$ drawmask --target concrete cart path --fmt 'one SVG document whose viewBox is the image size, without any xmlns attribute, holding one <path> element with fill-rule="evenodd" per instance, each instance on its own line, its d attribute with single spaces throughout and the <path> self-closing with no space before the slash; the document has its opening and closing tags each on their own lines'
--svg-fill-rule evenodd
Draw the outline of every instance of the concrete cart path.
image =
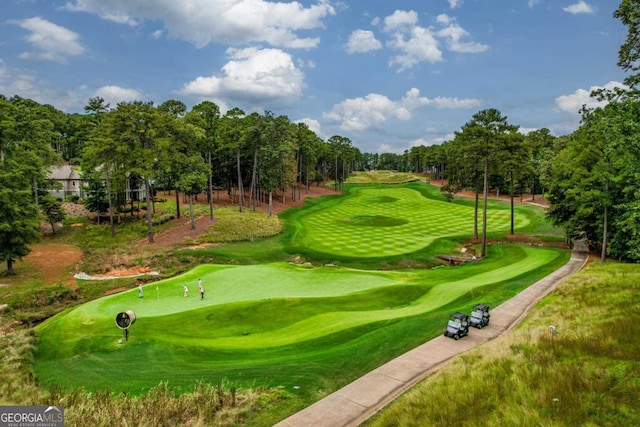
<svg viewBox="0 0 640 427">
<path fill-rule="evenodd" d="M 471 328 L 470 335 L 457 341 L 443 336 L 437 337 L 383 365 L 310 406 L 278 423 L 275 427 L 324 427 L 357 426 L 372 416 L 384 406 L 421 380 L 435 371 L 452 358 L 509 331 L 519 323 L 536 303 L 558 286 L 566 277 L 582 268 L 587 262 L 589 255 L 585 242 L 576 242 L 570 261 L 558 270 L 540 280 L 491 311 L 491 320 L 489 325 L 482 329 Z"/>
</svg>

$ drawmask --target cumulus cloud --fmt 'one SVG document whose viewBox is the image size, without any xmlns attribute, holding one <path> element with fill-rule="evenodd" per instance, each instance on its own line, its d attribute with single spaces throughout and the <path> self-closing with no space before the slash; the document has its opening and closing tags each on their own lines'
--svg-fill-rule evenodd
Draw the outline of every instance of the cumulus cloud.
<svg viewBox="0 0 640 427">
<path fill-rule="evenodd" d="M 300 96 L 304 88 L 304 74 L 295 65 L 291 55 L 279 49 L 269 49 L 248 48 L 244 49 L 228 49 L 231 60 L 225 64 L 217 75 L 206 77 L 198 77 L 194 80 L 185 84 L 181 92 L 185 95 L 208 99 L 218 97 L 230 99 L 261 102 L 278 99 L 295 99 Z"/>
<path fill-rule="evenodd" d="M 396 10 L 393 14 L 388 16 L 384 18 L 383 23 L 383 28 L 385 32 L 390 32 L 406 27 L 410 28 L 416 25 L 418 21 L 418 16 L 416 12 L 412 10 L 410 11 L 406 11 Z"/>
<path fill-rule="evenodd" d="M 479 53 L 487 50 L 488 46 L 480 43 L 469 41 L 463 41 L 471 35 L 456 23 L 455 19 L 445 14 L 442 14 L 437 17 L 437 22 L 442 25 L 443 28 L 438 31 L 437 35 L 447 40 L 448 46 L 451 51 L 462 53 Z"/>
<path fill-rule="evenodd" d="M 451 10 L 462 6 L 463 2 L 463 0 L 448 0 Z"/>
<path fill-rule="evenodd" d="M 373 93 L 363 97 L 348 99 L 334 106 L 330 112 L 324 114 L 325 119 L 341 122 L 340 129 L 347 131 L 380 130 L 387 121 L 392 118 L 404 121 L 411 119 L 413 110 L 427 106 L 442 109 L 472 108 L 481 104 L 479 99 L 463 99 L 444 97 L 429 98 L 420 96 L 420 91 L 413 87 L 400 99 L 394 101 L 383 95 Z"/>
<path fill-rule="evenodd" d="M 534 6 L 540 2 L 540 0 L 528 0 L 528 6 L 529 8 L 533 8 Z"/>
<path fill-rule="evenodd" d="M 612 90 L 616 88 L 628 88 L 624 84 L 616 81 L 612 81 L 602 86 L 592 86 L 589 90 L 581 89 L 576 90 L 573 94 L 559 96 L 555 100 L 555 107 L 561 111 L 576 115 L 577 115 L 584 104 L 588 108 L 596 108 L 606 105 L 606 101 L 599 101 L 595 98 L 591 97 L 591 92 L 598 89 L 603 89 Z"/>
<path fill-rule="evenodd" d="M 439 15 L 436 19 L 436 27 L 425 27 L 418 25 L 418 14 L 414 11 L 406 11 L 396 10 L 393 14 L 385 17 L 382 23 L 382 29 L 389 37 L 386 46 L 398 52 L 391 58 L 388 64 L 399 66 L 398 72 L 402 72 L 422 62 L 438 62 L 443 60 L 443 53 L 441 49 L 439 40 L 444 40 L 449 51 L 461 53 L 479 53 L 487 50 L 488 46 L 471 40 L 471 35 L 457 23 L 455 19 L 445 14 Z"/>
<path fill-rule="evenodd" d="M 129 88 L 124 88 L 113 85 L 107 85 L 96 90 L 94 96 L 102 98 L 114 108 L 119 102 L 130 102 L 143 100 L 144 96 L 142 93 L 137 90 Z"/>
<path fill-rule="evenodd" d="M 296 32 L 321 28 L 325 17 L 337 13 L 328 0 L 320 0 L 315 4 L 305 8 L 300 2 L 274 2 L 263 0 L 156 0 L 152 2 L 147 0 L 71 0 L 65 5 L 66 10 L 93 13 L 104 19 L 128 25 L 138 25 L 146 20 L 163 21 L 167 34 L 172 37 L 188 40 L 200 48 L 212 42 L 235 45 L 240 45 L 255 42 L 266 42 L 273 46 L 292 48 L 312 48 L 318 45 L 320 39 L 299 37 Z"/>
<path fill-rule="evenodd" d="M 321 138 L 325 138 L 325 134 L 324 136 L 321 125 L 319 121 L 315 119 L 309 118 L 305 118 L 295 121 L 295 123 L 302 123 L 306 124 L 309 129 L 314 132 L 317 136 Z"/>
<path fill-rule="evenodd" d="M 407 36 L 399 32 L 395 34 L 393 39 L 386 44 L 393 49 L 400 51 L 401 53 L 391 58 L 390 65 L 400 65 L 399 72 L 409 69 L 421 62 L 438 62 L 442 60 L 442 52 L 438 47 L 438 42 L 429 30 L 419 26 L 411 29 Z"/>
<path fill-rule="evenodd" d="M 36 51 L 22 52 L 19 58 L 26 59 L 52 61 L 60 63 L 66 63 L 68 57 L 82 54 L 85 50 L 79 40 L 80 38 L 78 34 L 68 29 L 48 21 L 39 17 L 34 17 L 18 21 L 12 21 L 24 29 L 30 32 L 26 39 Z"/>
<path fill-rule="evenodd" d="M 346 51 L 351 54 L 354 53 L 363 53 L 375 50 L 381 49 L 382 45 L 380 41 L 378 41 L 372 31 L 362 30 L 354 30 L 351 34 L 347 43 L 345 46 Z"/>
<path fill-rule="evenodd" d="M 569 13 L 574 14 L 591 14 L 595 12 L 594 8 L 583 0 L 579 0 L 578 2 L 572 5 L 563 8 L 563 10 Z"/>
</svg>

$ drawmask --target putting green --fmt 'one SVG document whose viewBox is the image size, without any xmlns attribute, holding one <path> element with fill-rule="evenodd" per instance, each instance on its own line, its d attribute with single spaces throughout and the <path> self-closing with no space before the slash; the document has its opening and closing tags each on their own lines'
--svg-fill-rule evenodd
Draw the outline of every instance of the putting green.
<svg viewBox="0 0 640 427">
<path fill-rule="evenodd" d="M 340 199 L 339 203 L 325 209 L 312 209 L 298 218 L 300 231 L 296 236 L 300 245 L 321 253 L 358 258 L 387 257 L 411 253 L 426 247 L 439 238 L 446 237 L 468 235 L 473 231 L 473 207 L 426 198 L 417 190 L 404 187 L 376 188 L 354 187 L 348 197 Z M 510 212 L 506 209 L 489 209 L 487 215 L 488 232 L 506 232 L 510 225 Z M 514 216 L 514 227 L 519 228 L 529 225 L 529 219 L 523 214 L 517 212 Z"/>
<path fill-rule="evenodd" d="M 95 389 L 112 386 L 110 372 L 117 366 L 145 371 L 145 378 L 135 383 L 139 386 L 150 386 L 164 380 L 181 382 L 180 373 L 195 365 L 207 368 L 200 373 L 207 378 L 233 371 L 246 364 L 246 355 L 265 351 L 270 356 L 305 358 L 323 349 L 327 339 L 346 346 L 355 339 L 349 331 L 374 327 L 381 322 L 409 319 L 446 306 L 461 297 L 490 288 L 494 290 L 561 258 L 563 252 L 556 249 L 505 245 L 498 248 L 502 256 L 455 268 L 397 272 L 371 272 L 331 267 L 314 268 L 287 264 L 248 266 L 203 265 L 184 275 L 145 286 L 145 298 L 138 298 L 137 289 L 93 301 L 58 315 L 36 328 L 40 342 L 35 370 L 42 382 L 72 387 L 79 386 Z M 117 343 L 124 336 L 115 324 L 115 314 L 125 310 L 133 310 L 137 317 L 128 342 Z M 175 372 L 157 371 L 147 363 L 145 354 L 163 349 L 165 361 L 175 367 Z M 206 289 L 204 300 L 200 300 L 196 282 L 201 277 Z M 182 287 L 186 282 L 191 288 L 191 295 L 183 298 Z"/>
</svg>

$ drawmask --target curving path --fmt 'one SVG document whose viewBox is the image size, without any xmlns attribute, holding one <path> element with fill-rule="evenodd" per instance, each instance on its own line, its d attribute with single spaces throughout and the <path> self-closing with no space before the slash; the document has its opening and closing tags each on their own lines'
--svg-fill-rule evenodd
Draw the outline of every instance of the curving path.
<svg viewBox="0 0 640 427">
<path fill-rule="evenodd" d="M 588 249 L 584 241 L 576 241 L 570 261 L 558 270 L 540 280 L 491 311 L 491 320 L 490 325 L 480 330 L 473 328 L 468 336 L 458 341 L 442 336 L 436 338 L 418 347 L 383 365 L 321 400 L 275 425 L 275 427 L 322 427 L 357 426 L 372 416 L 384 406 L 424 378 L 434 372 L 453 357 L 470 350 L 513 329 L 526 315 L 536 303 L 553 290 L 567 277 L 581 269 L 586 263 L 589 257 Z"/>
</svg>

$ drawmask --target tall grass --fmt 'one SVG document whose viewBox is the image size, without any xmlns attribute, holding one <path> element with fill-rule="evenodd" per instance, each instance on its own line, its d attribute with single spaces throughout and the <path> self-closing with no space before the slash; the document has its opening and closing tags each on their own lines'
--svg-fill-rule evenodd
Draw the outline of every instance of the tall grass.
<svg viewBox="0 0 640 427">
<path fill-rule="evenodd" d="M 0 336 L 0 405 L 62 405 L 65 409 L 65 421 L 68 425 L 79 426 L 110 426 L 114 425 L 133 426 L 230 426 L 241 424 L 262 411 L 264 407 L 286 398 L 286 394 L 279 388 L 259 388 L 239 390 L 225 383 L 212 384 L 198 382 L 190 389 L 176 393 L 167 382 L 162 382 L 141 396 L 130 396 L 125 393 L 113 393 L 108 390 L 89 392 L 82 389 L 66 390 L 55 388 L 46 390 L 40 386 L 29 370 L 35 345 L 34 335 L 25 330 L 17 330 Z"/>
<path fill-rule="evenodd" d="M 551 295 L 542 301 L 528 319 L 510 335 L 480 347 L 462 356 L 408 392 L 364 425 L 371 426 L 466 426 L 489 425 L 518 426 L 616 426 L 640 425 L 640 327 L 640 307 L 638 303 L 640 288 L 640 266 L 611 263 L 607 265 L 594 264 L 570 279 Z M 549 325 L 557 327 L 557 333 L 552 335 Z"/>
<path fill-rule="evenodd" d="M 275 236 L 281 233 L 283 229 L 282 221 L 276 216 L 268 216 L 262 212 L 246 210 L 242 213 L 239 213 L 236 208 L 221 208 L 216 210 L 216 223 L 208 228 L 206 233 L 197 239 L 197 243 L 210 242 L 218 243 L 227 242 L 252 241 Z"/>
</svg>

